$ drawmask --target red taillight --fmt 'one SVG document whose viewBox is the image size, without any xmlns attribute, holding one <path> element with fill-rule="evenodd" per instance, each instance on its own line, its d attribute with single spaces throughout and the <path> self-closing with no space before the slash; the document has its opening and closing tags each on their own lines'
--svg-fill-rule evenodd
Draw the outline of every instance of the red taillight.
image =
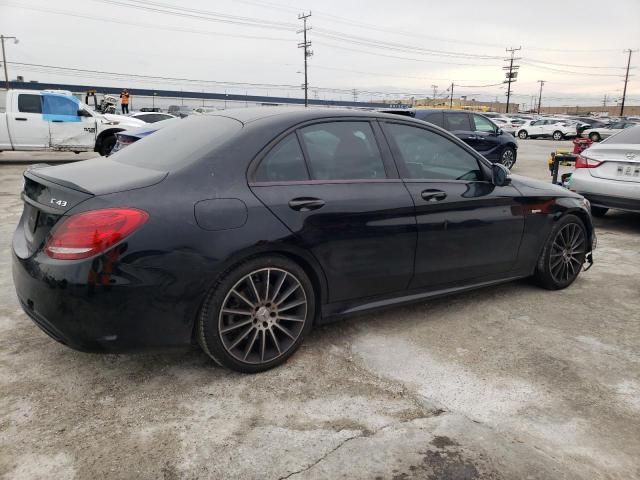
<svg viewBox="0 0 640 480">
<path fill-rule="evenodd" d="M 149 215 L 144 211 L 132 208 L 111 208 L 84 212 L 68 217 L 54 229 L 45 246 L 45 252 L 50 258 L 66 260 L 80 259 L 90 257 L 106 250 L 130 234 L 147 221 Z"/>
<path fill-rule="evenodd" d="M 595 168 L 599 166 L 602 162 L 591 159 L 588 158 L 580 155 L 576 160 L 575 165 L 575 169 L 582 168 Z"/>
</svg>

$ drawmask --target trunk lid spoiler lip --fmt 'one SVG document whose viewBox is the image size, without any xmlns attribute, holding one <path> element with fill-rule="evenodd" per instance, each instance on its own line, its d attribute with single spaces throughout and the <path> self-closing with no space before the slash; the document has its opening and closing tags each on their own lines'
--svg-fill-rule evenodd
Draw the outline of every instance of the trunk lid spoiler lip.
<svg viewBox="0 0 640 480">
<path fill-rule="evenodd" d="M 83 188 L 72 182 L 67 181 L 63 179 L 55 177 L 51 177 L 47 175 L 36 171 L 40 169 L 36 168 L 33 168 L 25 171 L 24 176 L 32 180 L 40 182 L 49 183 L 58 186 L 66 187 L 79 192 L 93 196 L 95 196 L 95 194 Z"/>
</svg>

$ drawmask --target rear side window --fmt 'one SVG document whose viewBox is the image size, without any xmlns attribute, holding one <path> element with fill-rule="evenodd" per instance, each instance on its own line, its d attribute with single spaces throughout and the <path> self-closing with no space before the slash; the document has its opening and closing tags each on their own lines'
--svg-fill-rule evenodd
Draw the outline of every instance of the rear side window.
<svg viewBox="0 0 640 480">
<path fill-rule="evenodd" d="M 313 180 L 381 179 L 386 177 L 383 161 L 371 127 L 368 122 L 330 122 L 308 126 L 299 130 L 303 142 L 305 146 L 310 173 Z"/>
<path fill-rule="evenodd" d="M 446 113 L 445 116 L 446 125 L 446 129 L 450 131 L 472 131 L 468 113 L 461 113 L 453 112 L 451 113 Z"/>
<path fill-rule="evenodd" d="M 387 129 L 405 167 L 403 177 L 410 179 L 459 180 L 472 181 L 479 181 L 483 179 L 478 162 L 474 156 L 446 137 L 427 130 L 406 125 L 396 124 L 385 124 Z"/>
<path fill-rule="evenodd" d="M 625 129 L 618 133 L 604 140 L 603 143 L 612 144 L 640 144 L 640 125 L 636 125 L 631 128 Z"/>
<path fill-rule="evenodd" d="M 421 112 L 416 112 L 416 118 L 431 123 L 440 127 L 444 128 L 443 112 L 423 112 L 419 111 Z"/>
<path fill-rule="evenodd" d="M 42 113 L 42 99 L 41 95 L 35 94 L 19 94 L 18 99 L 18 108 L 19 112 L 26 113 L 33 113 L 38 114 Z"/>
<path fill-rule="evenodd" d="M 255 181 L 260 182 L 299 181 L 308 180 L 309 178 L 304 159 L 298 140 L 295 134 L 289 134 L 286 138 L 273 148 L 261 162 L 255 173 Z"/>
</svg>

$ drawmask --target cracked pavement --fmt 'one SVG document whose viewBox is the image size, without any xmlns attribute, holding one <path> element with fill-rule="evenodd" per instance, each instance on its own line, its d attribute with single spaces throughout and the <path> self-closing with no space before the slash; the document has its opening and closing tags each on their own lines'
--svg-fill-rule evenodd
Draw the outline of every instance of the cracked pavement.
<svg viewBox="0 0 640 480">
<path fill-rule="evenodd" d="M 260 375 L 241 375 L 221 369 L 197 349 L 134 355 L 92 355 L 72 351 L 48 338 L 22 313 L 14 295 L 10 271 L 10 239 L 21 210 L 21 165 L 0 165 L 0 385 L 0 477 L 8 479 L 77 479 L 109 477 L 115 479 L 241 478 L 246 479 L 621 479 L 640 478 L 640 258 L 638 254 L 640 216 L 616 212 L 596 221 L 599 242 L 594 267 L 567 290 L 549 293 L 523 281 L 365 315 L 315 329 L 298 352 L 284 366 Z M 546 157 L 561 142 L 522 140 L 515 172 L 547 180 Z M 0 162 L 11 157 L 0 153 Z"/>
</svg>

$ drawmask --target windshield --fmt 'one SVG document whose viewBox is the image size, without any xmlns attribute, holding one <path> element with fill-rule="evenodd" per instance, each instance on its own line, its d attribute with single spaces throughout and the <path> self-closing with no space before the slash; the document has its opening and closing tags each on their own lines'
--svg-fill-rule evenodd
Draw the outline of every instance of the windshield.
<svg viewBox="0 0 640 480">
<path fill-rule="evenodd" d="M 634 127 L 628 128 L 623 130 L 619 133 L 610 137 L 601 143 L 616 144 L 636 144 L 640 145 L 640 125 Z"/>
<path fill-rule="evenodd" d="M 226 142 L 242 129 L 242 123 L 237 120 L 228 117 L 211 115 L 212 116 L 192 116 L 184 120 L 168 121 L 174 124 L 161 129 L 110 156 L 112 160 L 129 165 L 163 171 L 176 171 L 201 158 Z"/>
</svg>

